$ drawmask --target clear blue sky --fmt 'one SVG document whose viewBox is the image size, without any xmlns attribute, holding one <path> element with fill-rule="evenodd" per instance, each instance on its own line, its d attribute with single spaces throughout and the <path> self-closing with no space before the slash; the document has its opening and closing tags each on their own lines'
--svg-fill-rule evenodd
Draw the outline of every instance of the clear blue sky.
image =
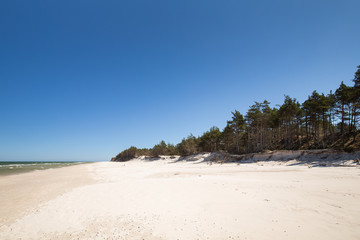
<svg viewBox="0 0 360 240">
<path fill-rule="evenodd" d="M 1 0 L 0 8 L 0 160 L 106 160 L 132 145 L 140 147 L 151 147 L 163 139 L 167 142 L 176 143 L 191 133 L 198 136 L 215 124 L 222 129 L 231 117 L 231 111 L 236 109 L 245 114 L 249 106 L 256 101 L 269 100 L 272 106 L 283 103 L 284 93 L 296 98 L 302 103 L 313 90 L 326 93 L 337 88 L 341 81 L 350 84 L 360 60 L 359 1 L 309 0 L 276 0 L 268 1 L 212 0 L 200 1 L 192 0 L 170 1 L 146 0 L 110 1 L 91 0 L 75 1 L 27 1 Z"/>
</svg>

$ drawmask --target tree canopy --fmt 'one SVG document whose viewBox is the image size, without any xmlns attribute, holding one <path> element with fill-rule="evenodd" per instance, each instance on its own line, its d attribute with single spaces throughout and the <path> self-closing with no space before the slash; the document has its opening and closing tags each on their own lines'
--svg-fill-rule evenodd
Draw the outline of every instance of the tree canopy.
<svg viewBox="0 0 360 240">
<path fill-rule="evenodd" d="M 115 158 L 127 160 L 134 157 L 142 155 L 157 157 L 161 155 L 180 155 L 185 156 L 202 152 L 224 151 L 236 154 L 258 152 L 266 150 L 333 148 L 348 150 L 360 149 L 356 139 L 359 133 L 360 97 L 360 64 L 354 75 L 353 86 L 348 86 L 342 82 L 333 94 L 332 90 L 327 95 L 313 91 L 301 105 L 296 99 L 285 94 L 284 102 L 276 107 L 271 108 L 269 101 L 257 102 L 250 106 L 245 116 L 235 109 L 223 130 L 215 126 L 211 128 L 200 136 L 196 137 L 191 134 L 176 145 L 168 144 L 162 141 L 150 149 L 139 149 L 135 147 L 131 147 L 118 154 Z"/>
</svg>

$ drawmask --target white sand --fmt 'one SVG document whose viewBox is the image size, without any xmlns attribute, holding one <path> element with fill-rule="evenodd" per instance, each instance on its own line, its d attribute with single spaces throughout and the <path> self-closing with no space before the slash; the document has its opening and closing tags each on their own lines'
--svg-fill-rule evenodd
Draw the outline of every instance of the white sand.
<svg viewBox="0 0 360 240">
<path fill-rule="evenodd" d="M 166 239 L 322 239 L 360 239 L 360 169 L 355 167 L 344 168 L 340 167 L 310 168 L 305 166 L 259 165 L 254 163 L 242 165 L 232 164 L 212 165 L 196 162 L 185 162 L 171 163 L 167 161 L 148 162 L 137 160 L 125 163 L 104 162 L 29 173 L 13 176 L 0 177 L 0 216 L 1 220 L 0 239 Z"/>
</svg>

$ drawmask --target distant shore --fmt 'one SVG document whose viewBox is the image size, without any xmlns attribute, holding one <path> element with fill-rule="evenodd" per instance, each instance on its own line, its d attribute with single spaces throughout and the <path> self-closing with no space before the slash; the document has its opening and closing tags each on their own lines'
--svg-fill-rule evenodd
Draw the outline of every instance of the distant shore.
<svg viewBox="0 0 360 240">
<path fill-rule="evenodd" d="M 360 169 L 356 167 L 309 167 L 308 165 L 286 164 L 290 161 L 277 161 L 218 164 L 195 157 L 190 162 L 177 158 L 164 157 L 160 160 L 140 158 L 127 162 L 99 162 L 0 177 L 0 239 L 145 239 L 149 240 L 172 239 L 317 239 L 357 239 L 360 234 L 360 212 L 358 207 L 360 199 L 359 178 Z"/>
</svg>

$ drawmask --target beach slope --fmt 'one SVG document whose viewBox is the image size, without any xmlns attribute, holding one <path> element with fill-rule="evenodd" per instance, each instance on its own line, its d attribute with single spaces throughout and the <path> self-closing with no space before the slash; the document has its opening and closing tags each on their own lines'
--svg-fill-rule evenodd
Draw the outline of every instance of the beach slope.
<svg viewBox="0 0 360 240">
<path fill-rule="evenodd" d="M 136 160 L 122 163 L 112 162 L 102 162 L 0 177 L 0 214 L 1 218 L 0 239 L 176 239 L 356 239 L 360 238 L 360 169 L 356 167 L 328 167 L 286 166 L 279 164 L 260 165 L 255 163 L 243 164 L 208 164 L 204 162 L 175 162 L 169 159 L 156 161 Z"/>
</svg>

